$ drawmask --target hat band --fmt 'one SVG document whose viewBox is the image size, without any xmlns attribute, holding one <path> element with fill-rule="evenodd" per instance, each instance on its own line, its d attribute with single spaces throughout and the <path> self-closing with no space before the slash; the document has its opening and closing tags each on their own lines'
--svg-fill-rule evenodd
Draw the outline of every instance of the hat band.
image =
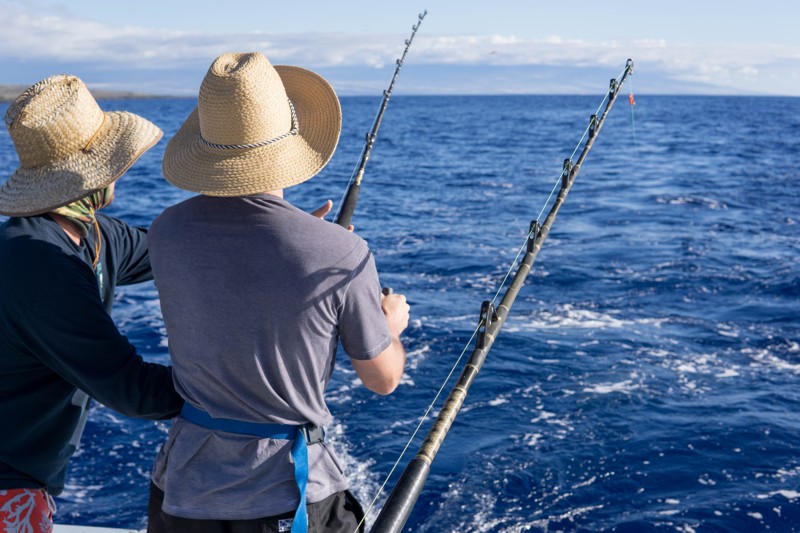
<svg viewBox="0 0 800 533">
<path fill-rule="evenodd" d="M 82 149 L 82 151 L 87 152 L 89 151 L 103 130 L 106 123 L 106 115 L 107 114 L 103 113 L 103 118 L 101 124 Z"/>
<path fill-rule="evenodd" d="M 212 143 L 203 138 L 201 133 L 198 134 L 200 139 L 206 146 L 217 149 L 248 149 L 261 147 L 272 144 L 290 136 L 296 135 L 299 131 L 299 125 L 295 109 L 290 99 L 287 99 L 291 111 L 292 123 L 292 129 L 288 132 L 274 138 L 254 143 L 229 145 Z"/>
</svg>

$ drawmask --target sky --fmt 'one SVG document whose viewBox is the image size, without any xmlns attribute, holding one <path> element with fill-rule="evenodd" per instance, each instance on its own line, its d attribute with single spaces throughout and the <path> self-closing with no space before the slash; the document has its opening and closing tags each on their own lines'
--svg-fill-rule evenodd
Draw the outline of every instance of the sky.
<svg viewBox="0 0 800 533">
<path fill-rule="evenodd" d="M 620 75 L 628 58 L 634 59 L 633 88 L 640 94 L 800 95 L 800 0 L 480 0 L 353 1 L 341 0 L 279 2 L 272 0 L 138 0 L 131 2 L 107 0 L 0 0 L 0 84 L 31 84 L 52 74 L 75 74 L 91 87 L 194 97 L 212 60 L 222 53 L 261 51 L 275 64 L 296 65 L 316 71 L 328 79 L 340 95 L 380 93 L 387 85 L 419 13 L 428 10 L 407 56 L 393 94 L 594 94 L 606 90 L 609 79 Z"/>
</svg>

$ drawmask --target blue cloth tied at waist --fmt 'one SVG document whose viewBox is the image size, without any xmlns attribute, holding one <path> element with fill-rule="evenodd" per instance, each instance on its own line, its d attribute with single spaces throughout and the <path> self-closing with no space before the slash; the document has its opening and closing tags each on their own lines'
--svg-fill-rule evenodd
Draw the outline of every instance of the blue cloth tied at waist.
<svg viewBox="0 0 800 533">
<path fill-rule="evenodd" d="M 295 478 L 299 492 L 300 499 L 291 528 L 291 533 L 306 533 L 308 529 L 308 521 L 306 503 L 306 489 L 308 478 L 308 445 L 324 441 L 324 432 L 321 428 L 308 424 L 299 426 L 267 423 L 256 423 L 223 418 L 215 418 L 185 401 L 180 417 L 192 423 L 205 428 L 230 433 L 265 438 L 294 441 L 292 446 L 291 455 L 294 465 Z"/>
</svg>

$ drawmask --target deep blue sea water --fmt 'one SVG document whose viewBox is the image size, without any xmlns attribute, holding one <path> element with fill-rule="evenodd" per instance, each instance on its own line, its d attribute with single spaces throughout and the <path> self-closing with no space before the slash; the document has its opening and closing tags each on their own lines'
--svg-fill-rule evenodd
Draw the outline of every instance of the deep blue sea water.
<svg viewBox="0 0 800 533">
<path fill-rule="evenodd" d="M 432 467 L 431 475 L 408 523 L 407 532 L 621 531 L 800 531 L 800 317 L 800 98 L 652 96 L 638 95 L 634 115 L 625 97 L 617 101 L 571 192 L 504 327 Z M 390 397 L 377 397 L 359 385 L 345 357 L 339 361 L 328 399 L 336 420 L 328 432 L 344 460 L 356 494 L 367 504 L 373 497 L 475 329 L 481 301 L 492 298 L 559 175 L 603 96 L 596 96 L 392 97 L 370 161 L 354 223 L 374 251 L 383 283 L 408 296 L 413 320 L 405 337 L 410 359 L 403 385 Z M 166 436 L 167 424 L 127 419 L 96 404 L 70 471 L 67 490 L 58 499 L 60 523 L 144 528 L 149 473 L 157 448 Z M 359 156 L 381 98 L 344 97 L 344 129 L 336 155 L 320 176 L 287 192 L 288 200 L 310 211 L 329 197 L 338 203 Z M 120 180 L 110 213 L 146 226 L 163 208 L 189 196 L 160 178 L 164 139 Z M 166 339 L 155 288 L 149 284 L 119 290 L 113 316 L 147 359 L 167 363 Z M 154 120 L 170 138 L 195 104 L 189 99 L 102 102 L 105 109 L 128 109 Z M 0 131 L 0 174 L 4 179 L 18 164 L 6 130 Z M 401 465 L 412 458 L 423 438 L 417 436 Z M 379 507 L 397 477 L 397 471 L 379 501 Z"/>
</svg>

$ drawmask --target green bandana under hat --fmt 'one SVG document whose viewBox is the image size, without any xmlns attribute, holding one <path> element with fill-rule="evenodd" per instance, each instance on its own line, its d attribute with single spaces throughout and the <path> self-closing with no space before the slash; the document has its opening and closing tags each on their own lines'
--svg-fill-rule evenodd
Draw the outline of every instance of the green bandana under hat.
<svg viewBox="0 0 800 533">
<path fill-rule="evenodd" d="M 113 185 L 112 185 L 91 194 L 84 198 L 53 210 L 51 212 L 65 217 L 75 224 L 82 238 L 86 238 L 91 228 L 96 222 L 95 213 L 99 210 L 108 205 L 113 201 L 114 195 Z"/>
<path fill-rule="evenodd" d="M 56 209 L 50 212 L 68 218 L 75 226 L 82 238 L 87 238 L 91 227 L 95 228 L 94 250 L 95 254 L 92 266 L 98 279 L 99 286 L 102 292 L 103 282 L 102 266 L 100 262 L 102 243 L 102 238 L 99 225 L 96 219 L 96 211 L 110 204 L 114 197 L 114 182 L 105 188 L 95 192 L 82 199 Z"/>
</svg>

